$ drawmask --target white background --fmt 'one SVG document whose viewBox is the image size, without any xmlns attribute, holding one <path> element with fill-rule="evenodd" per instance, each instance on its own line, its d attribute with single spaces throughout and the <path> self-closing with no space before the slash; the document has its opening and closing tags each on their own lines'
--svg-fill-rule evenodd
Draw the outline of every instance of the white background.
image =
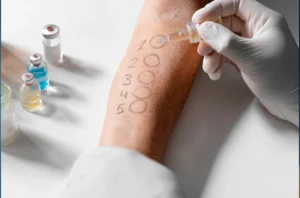
<svg viewBox="0 0 300 198">
<path fill-rule="evenodd" d="M 99 139 L 104 119 L 109 89 L 115 72 L 125 52 L 139 11 L 142 5 L 142 0 L 123 1 L 99 0 L 25 0 L 3 0 L 2 5 L 2 65 L 3 77 L 13 90 L 16 116 L 21 133 L 17 140 L 2 150 L 2 197 L 7 198 L 51 198 L 58 197 L 63 188 L 66 177 L 75 159 L 83 152 L 95 146 Z M 298 198 L 298 129 L 269 115 L 256 101 L 237 73 L 231 68 L 227 66 L 220 81 L 212 82 L 200 71 L 170 143 L 165 162 L 178 176 L 190 198 L 238 198 L 252 198 L 256 197 L 269 198 Z M 18 99 L 18 90 L 21 75 L 24 71 L 29 55 L 34 52 L 42 53 L 41 32 L 42 27 L 49 23 L 57 24 L 61 28 L 62 46 L 68 62 L 58 67 L 50 66 L 50 77 L 52 81 L 52 92 L 45 96 L 46 111 L 38 114 L 29 113 L 21 108 Z M 299 29 L 298 22 L 298 0 L 275 1 L 265 0 L 266 4 L 285 15 L 294 36 L 298 42 Z"/>
</svg>

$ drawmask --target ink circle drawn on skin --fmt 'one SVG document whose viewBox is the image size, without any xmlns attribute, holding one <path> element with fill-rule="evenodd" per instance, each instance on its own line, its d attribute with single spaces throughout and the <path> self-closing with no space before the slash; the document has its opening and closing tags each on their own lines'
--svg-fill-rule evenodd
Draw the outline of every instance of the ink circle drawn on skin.
<svg viewBox="0 0 300 198">
<path fill-rule="evenodd" d="M 138 99 L 134 101 L 130 104 L 129 109 L 132 113 L 139 114 L 145 112 L 147 108 L 147 103 L 145 101 Z"/>
<path fill-rule="evenodd" d="M 133 92 L 132 94 L 137 98 L 143 100 L 141 99 L 146 99 L 150 97 L 152 95 L 152 91 L 149 87 L 143 86 L 136 88 Z"/>
<path fill-rule="evenodd" d="M 143 84 L 150 84 L 155 81 L 155 74 L 152 72 L 148 70 L 141 72 L 138 76 L 138 81 Z"/>
<path fill-rule="evenodd" d="M 162 35 L 157 35 L 153 36 L 150 40 L 149 43 L 152 48 L 158 49 L 163 47 L 167 42 L 159 42 L 165 37 Z"/>
<path fill-rule="evenodd" d="M 160 60 L 158 55 L 156 54 L 152 54 L 154 53 L 147 55 L 144 59 L 143 61 L 146 66 L 151 67 L 155 67 L 159 65 L 160 64 Z"/>
</svg>

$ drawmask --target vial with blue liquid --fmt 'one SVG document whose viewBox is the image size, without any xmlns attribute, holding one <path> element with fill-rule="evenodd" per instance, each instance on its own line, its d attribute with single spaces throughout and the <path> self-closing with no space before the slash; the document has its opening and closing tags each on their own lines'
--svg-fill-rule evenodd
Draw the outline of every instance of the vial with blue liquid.
<svg viewBox="0 0 300 198">
<path fill-rule="evenodd" d="M 41 91 L 45 90 L 48 88 L 49 84 L 48 71 L 48 67 L 46 62 L 42 60 L 42 56 L 40 54 L 36 53 L 30 56 L 30 61 L 27 66 L 27 68 L 28 72 L 33 74 L 35 79 L 40 85 Z"/>
</svg>

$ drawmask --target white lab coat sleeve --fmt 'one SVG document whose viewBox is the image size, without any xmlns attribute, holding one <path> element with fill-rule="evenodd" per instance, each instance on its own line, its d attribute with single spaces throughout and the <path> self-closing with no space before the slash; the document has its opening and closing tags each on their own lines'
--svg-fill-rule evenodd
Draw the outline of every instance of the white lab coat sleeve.
<svg viewBox="0 0 300 198">
<path fill-rule="evenodd" d="M 110 147 L 99 147 L 80 156 L 76 161 L 68 177 L 66 186 L 62 194 L 61 198 L 185 198 L 184 192 L 176 179 L 175 175 L 168 169 L 162 165 L 150 159 L 135 151 L 127 149 Z"/>
</svg>

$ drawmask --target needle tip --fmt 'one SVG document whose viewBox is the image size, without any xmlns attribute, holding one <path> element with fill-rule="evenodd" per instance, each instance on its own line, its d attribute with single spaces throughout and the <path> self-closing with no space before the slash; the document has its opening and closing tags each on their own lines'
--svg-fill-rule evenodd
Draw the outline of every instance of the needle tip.
<svg viewBox="0 0 300 198">
<path fill-rule="evenodd" d="M 162 37 L 159 41 L 160 44 L 163 44 L 167 42 L 168 41 L 167 37 Z"/>
</svg>

